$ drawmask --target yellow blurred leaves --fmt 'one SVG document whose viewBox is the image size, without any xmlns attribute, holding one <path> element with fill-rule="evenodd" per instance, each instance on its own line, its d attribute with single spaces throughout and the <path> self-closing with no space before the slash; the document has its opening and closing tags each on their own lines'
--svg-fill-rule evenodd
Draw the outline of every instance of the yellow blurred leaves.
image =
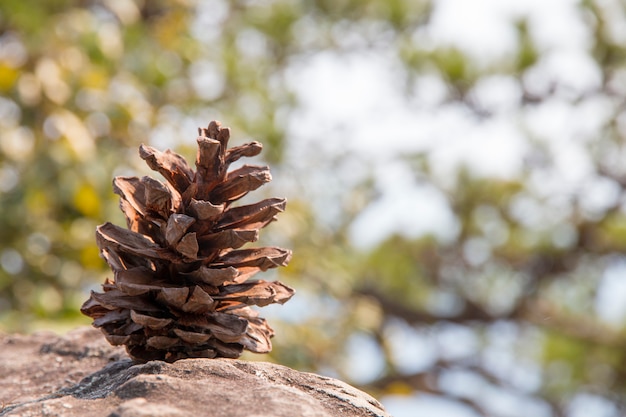
<svg viewBox="0 0 626 417">
<path fill-rule="evenodd" d="M 385 387 L 384 394 L 391 395 L 395 395 L 408 396 L 414 394 L 414 390 L 412 386 L 404 382 L 400 381 L 394 381 Z"/>
<path fill-rule="evenodd" d="M 101 268 L 103 263 L 100 257 L 100 253 L 98 248 L 95 244 L 93 245 L 85 246 L 80 253 L 80 259 L 82 266 L 88 268 L 97 269 Z"/>
<path fill-rule="evenodd" d="M 154 34 L 160 45 L 168 49 L 177 49 L 182 38 L 181 36 L 187 29 L 187 19 L 188 17 L 184 10 L 172 10 L 171 12 L 163 16 L 160 20 L 160 24 L 154 26 Z"/>
<path fill-rule="evenodd" d="M 93 217 L 98 216 L 100 212 L 100 208 L 101 204 L 99 196 L 96 190 L 90 184 L 82 184 L 75 192 L 73 198 L 73 203 L 76 209 L 86 216 Z"/>
<path fill-rule="evenodd" d="M 81 82 L 84 87 L 88 88 L 101 89 L 105 89 L 109 83 L 109 79 L 110 75 L 103 69 L 99 67 L 91 66 L 87 71 L 83 71 L 81 75 Z"/>
<path fill-rule="evenodd" d="M 46 195 L 43 191 L 39 190 L 31 190 L 26 196 L 25 201 L 27 210 L 32 217 L 42 217 L 48 212 L 49 208 L 49 204 L 48 199 Z"/>
<path fill-rule="evenodd" d="M 0 62 L 0 92 L 6 92 L 10 90 L 13 86 L 19 75 L 19 71 L 16 69 L 9 66 L 4 63 Z"/>
</svg>

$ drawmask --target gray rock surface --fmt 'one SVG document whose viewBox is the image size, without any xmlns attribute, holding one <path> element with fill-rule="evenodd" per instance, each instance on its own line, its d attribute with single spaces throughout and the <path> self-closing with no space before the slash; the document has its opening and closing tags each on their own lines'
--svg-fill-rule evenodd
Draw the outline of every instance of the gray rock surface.
<svg viewBox="0 0 626 417">
<path fill-rule="evenodd" d="M 172 364 L 155 361 L 136 365 L 128 359 L 123 349 L 110 346 L 96 329 L 81 328 L 62 336 L 57 336 L 51 333 L 39 333 L 27 336 L 15 335 L 0 335 L 0 416 L 28 416 L 179 417 L 293 417 L 297 416 L 310 417 L 384 417 L 388 416 L 380 403 L 370 396 L 338 380 L 295 370 L 275 364 L 227 359 L 194 359 L 182 360 Z"/>
</svg>

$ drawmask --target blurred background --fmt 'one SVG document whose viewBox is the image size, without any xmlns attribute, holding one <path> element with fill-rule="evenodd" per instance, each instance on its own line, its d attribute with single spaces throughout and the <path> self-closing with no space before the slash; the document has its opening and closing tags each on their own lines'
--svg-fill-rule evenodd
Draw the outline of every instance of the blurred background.
<svg viewBox="0 0 626 417">
<path fill-rule="evenodd" d="M 394 416 L 499 417 L 612 417 L 626 414 L 626 4 L 619 0 L 317 0 L 2 0 L 0 7 L 0 330 L 4 332 L 65 331 L 91 322 L 79 314 L 79 306 L 110 274 L 99 255 L 93 232 L 104 220 L 125 225 L 110 184 L 114 175 L 149 175 L 136 150 L 141 143 L 175 150 L 193 161 L 197 128 L 215 119 L 232 128 L 232 146 L 256 139 L 264 144 L 264 153 L 253 162 L 271 165 L 274 181 L 253 194 L 256 200 L 271 196 L 288 197 L 288 210 L 261 234 L 263 242 L 291 248 L 295 254 L 289 267 L 264 275 L 295 287 L 299 294 L 286 305 L 262 309 L 277 333 L 271 356 L 246 356 L 340 378 L 378 397 Z"/>
</svg>

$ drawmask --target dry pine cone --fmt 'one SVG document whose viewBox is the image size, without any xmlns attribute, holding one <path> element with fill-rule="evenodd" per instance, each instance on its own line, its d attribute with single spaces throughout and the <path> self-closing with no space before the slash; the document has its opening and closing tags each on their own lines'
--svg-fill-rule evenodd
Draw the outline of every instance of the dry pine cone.
<svg viewBox="0 0 626 417">
<path fill-rule="evenodd" d="M 230 131 L 214 121 L 205 129 L 199 129 L 196 171 L 192 170 L 181 156 L 169 150 L 162 152 L 143 144 L 140 148 L 140 155 L 152 169 L 159 172 L 168 182 L 164 183 L 149 177 L 116 177 L 113 182 L 114 192 L 120 196 L 120 206 L 127 219 L 128 230 L 109 223 L 98 226 L 96 236 L 101 254 L 114 272 L 114 280 L 105 280 L 102 293 L 93 292 L 81 308 L 82 313 L 94 319 L 93 325 L 101 329 L 109 342 L 114 345 L 125 345 L 130 356 L 136 361 L 161 360 L 172 362 L 179 359 L 193 357 L 239 357 L 244 349 L 259 353 L 270 352 L 273 330 L 250 305 L 264 306 L 273 303 L 284 303 L 292 297 L 294 290 L 281 283 L 249 279 L 258 272 L 288 264 L 292 251 L 275 247 L 239 248 L 258 239 L 259 230 L 274 220 L 276 215 L 284 210 L 286 199 L 272 198 L 253 204 L 233 207 L 232 203 L 271 180 L 268 167 L 245 165 L 228 172 L 229 165 L 241 158 L 258 155 L 262 148 L 260 143 L 254 142 L 227 149 Z"/>
</svg>

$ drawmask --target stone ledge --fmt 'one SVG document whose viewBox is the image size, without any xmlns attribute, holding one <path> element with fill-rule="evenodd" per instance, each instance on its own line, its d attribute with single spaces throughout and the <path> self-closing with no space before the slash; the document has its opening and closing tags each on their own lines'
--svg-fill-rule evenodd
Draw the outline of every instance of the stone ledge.
<svg viewBox="0 0 626 417">
<path fill-rule="evenodd" d="M 0 335 L 0 416 L 30 416 L 187 417 L 262 417 L 335 417 L 388 417 L 381 404 L 372 397 L 341 381 L 264 362 L 252 362 L 230 359 L 186 359 L 172 364 L 156 361 L 136 365 L 128 359 L 123 349 L 110 346 L 96 329 L 85 327 L 60 336 L 49 333 L 37 333 L 29 336 L 15 335 Z"/>
</svg>

